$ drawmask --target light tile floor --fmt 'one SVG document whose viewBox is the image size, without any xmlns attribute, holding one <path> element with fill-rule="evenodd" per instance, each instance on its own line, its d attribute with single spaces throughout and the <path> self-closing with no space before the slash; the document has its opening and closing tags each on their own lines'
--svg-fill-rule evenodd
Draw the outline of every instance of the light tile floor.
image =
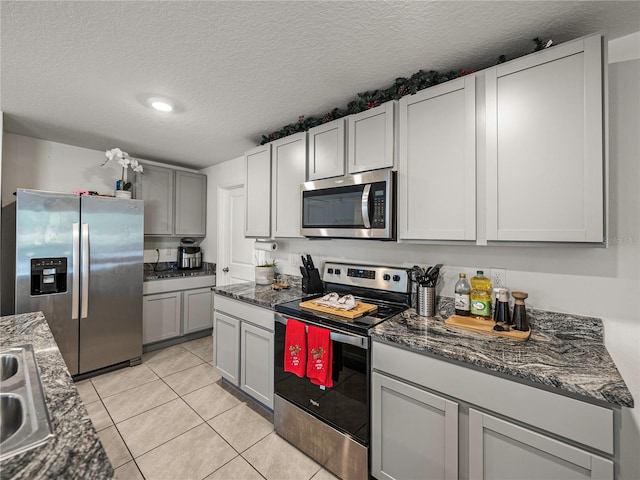
<svg viewBox="0 0 640 480">
<path fill-rule="evenodd" d="M 114 469 L 116 479 L 129 480 L 145 479 L 218 480 L 328 480 L 336 478 L 314 461 L 282 439 L 274 432 L 271 414 L 221 382 L 221 377 L 212 366 L 213 354 L 212 336 L 210 336 L 144 354 L 141 365 L 122 369 L 75 383 Z"/>
</svg>

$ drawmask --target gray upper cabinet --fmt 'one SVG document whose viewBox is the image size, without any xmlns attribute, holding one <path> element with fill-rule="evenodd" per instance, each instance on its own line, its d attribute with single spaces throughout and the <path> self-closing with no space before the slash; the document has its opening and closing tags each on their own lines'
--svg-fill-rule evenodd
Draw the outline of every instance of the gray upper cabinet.
<svg viewBox="0 0 640 480">
<path fill-rule="evenodd" d="M 308 132 L 307 180 L 309 181 L 341 176 L 345 175 L 345 119 L 342 118 L 311 128 Z"/>
<path fill-rule="evenodd" d="M 175 205 L 175 234 L 179 235 L 202 236 L 206 236 L 206 183 L 207 177 L 204 175 L 176 170 L 175 175 L 176 188 Z"/>
<path fill-rule="evenodd" d="M 379 106 L 348 117 L 348 154 L 347 161 L 349 173 L 356 173 L 383 168 L 390 168 L 395 167 L 396 157 L 396 131 L 398 123 L 396 118 L 398 101 L 389 101 Z"/>
<path fill-rule="evenodd" d="M 300 187 L 305 181 L 306 155 L 307 149 L 306 145 L 307 133 L 302 132 L 271 142 L 272 152 L 272 199 L 273 237 L 301 237 L 301 210 Z"/>
<path fill-rule="evenodd" d="M 136 175 L 136 198 L 144 200 L 144 235 L 164 235 L 169 236 L 174 234 L 174 173 L 173 169 L 144 164 L 144 169 L 143 174 Z"/>
<path fill-rule="evenodd" d="M 476 240 L 476 119 L 475 76 L 469 75 L 401 98 L 399 122 L 398 211 L 398 237 L 403 240 Z"/>
<path fill-rule="evenodd" d="M 271 145 L 267 144 L 255 148 L 245 153 L 245 183 L 245 237 L 266 238 L 271 237 Z"/>
<path fill-rule="evenodd" d="M 603 62 L 603 36 L 597 35 L 564 44 L 486 70 L 486 240 L 572 242 L 603 242 L 605 233 L 605 129 L 603 123 L 605 109 L 603 96 L 606 66 Z"/>
<path fill-rule="evenodd" d="M 206 233 L 206 176 L 200 174 L 147 164 L 143 164 L 144 172 L 136 177 L 136 198 L 143 200 L 145 209 L 144 234 L 150 236 L 189 236 L 204 237 Z"/>
</svg>

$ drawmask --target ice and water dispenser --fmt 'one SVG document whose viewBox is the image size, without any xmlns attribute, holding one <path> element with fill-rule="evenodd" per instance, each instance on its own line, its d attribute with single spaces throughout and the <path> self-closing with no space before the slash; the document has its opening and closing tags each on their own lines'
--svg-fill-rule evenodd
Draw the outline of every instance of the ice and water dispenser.
<svg viewBox="0 0 640 480">
<path fill-rule="evenodd" d="M 58 258 L 37 258 L 31 259 L 31 295 L 40 295 L 58 293 L 62 293 L 67 291 L 67 257 L 60 257 Z"/>
</svg>

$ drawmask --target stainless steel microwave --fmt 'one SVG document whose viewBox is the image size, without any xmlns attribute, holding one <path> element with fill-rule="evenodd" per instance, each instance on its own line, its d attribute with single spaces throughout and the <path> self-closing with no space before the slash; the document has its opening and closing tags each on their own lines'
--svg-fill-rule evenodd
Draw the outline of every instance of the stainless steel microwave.
<svg viewBox="0 0 640 480">
<path fill-rule="evenodd" d="M 302 214 L 301 234 L 307 237 L 345 238 L 388 240 L 395 240 L 395 172 L 385 169 L 324 180 L 302 183 L 301 188 Z"/>
</svg>

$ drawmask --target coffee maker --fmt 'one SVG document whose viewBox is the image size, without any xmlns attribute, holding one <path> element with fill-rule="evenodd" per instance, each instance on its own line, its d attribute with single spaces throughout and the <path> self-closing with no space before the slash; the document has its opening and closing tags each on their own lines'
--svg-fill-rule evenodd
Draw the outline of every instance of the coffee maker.
<svg viewBox="0 0 640 480">
<path fill-rule="evenodd" d="M 178 248 L 178 254 L 177 263 L 178 269 L 198 269 L 202 267 L 202 255 L 201 248 L 197 246 L 195 240 L 191 238 L 181 238 L 180 245 Z"/>
</svg>

